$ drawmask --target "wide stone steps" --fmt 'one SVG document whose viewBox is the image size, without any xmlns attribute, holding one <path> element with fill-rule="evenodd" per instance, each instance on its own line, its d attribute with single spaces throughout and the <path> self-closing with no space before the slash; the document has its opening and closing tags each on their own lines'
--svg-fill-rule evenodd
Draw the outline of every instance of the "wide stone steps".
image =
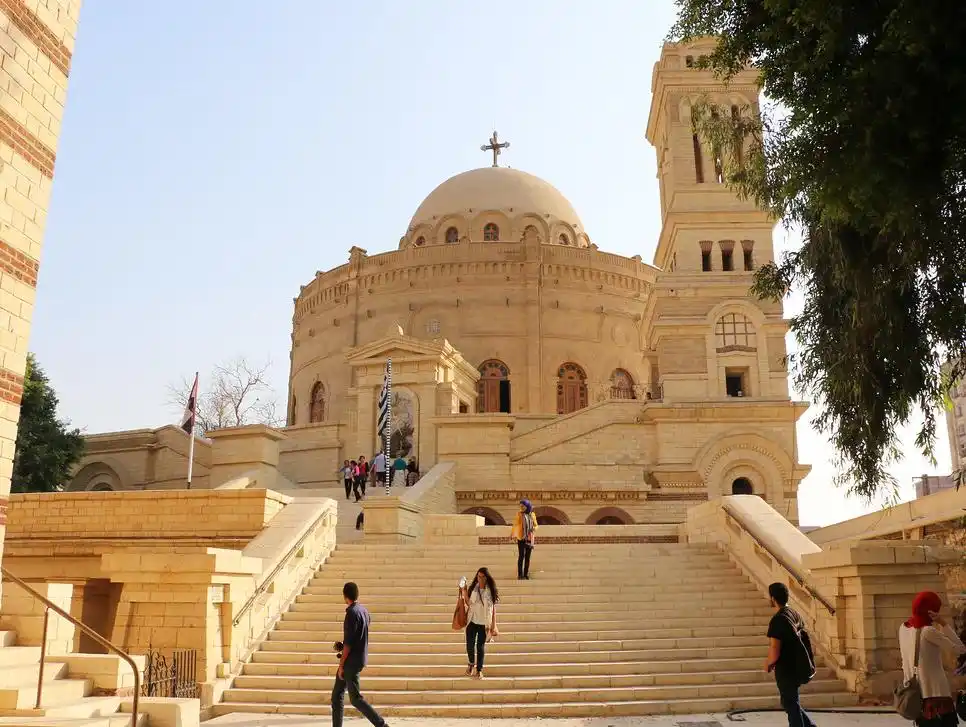
<svg viewBox="0 0 966 727">
<path fill-rule="evenodd" d="M 761 624 L 718 629 L 710 628 L 688 629 L 646 629 L 634 628 L 622 630 L 616 629 L 599 631 L 591 630 L 501 631 L 499 638 L 500 643 L 523 641 L 551 642 L 576 640 L 581 641 L 643 639 L 668 648 L 675 646 L 687 646 L 697 639 L 704 646 L 728 645 L 735 639 L 747 644 L 749 637 L 759 637 L 766 626 L 766 621 L 762 620 Z M 296 641 L 319 641 L 331 643 L 342 638 L 342 623 L 334 624 L 328 630 L 316 628 L 306 629 L 300 624 L 293 626 L 289 622 L 279 625 L 269 636 L 271 640 Z M 460 637 L 448 626 L 431 631 L 390 630 L 380 629 L 378 635 L 373 637 L 373 642 L 389 643 L 400 642 L 427 643 L 448 642 Z"/>
<path fill-rule="evenodd" d="M 738 708 L 773 708 L 779 706 L 773 678 L 761 670 L 768 649 L 764 635 L 774 610 L 729 560 L 714 548 L 671 544 L 616 544 L 570 545 L 538 542 L 529 581 L 517 581 L 515 550 L 506 545 L 451 548 L 362 544 L 341 545 L 313 578 L 232 683 L 213 714 L 237 712 L 327 716 L 337 661 L 331 643 L 341 639 L 345 607 L 341 595 L 342 583 L 351 580 L 360 585 L 361 599 L 372 614 L 368 664 L 363 674 L 363 693 L 386 717 L 516 718 L 705 713 Z M 478 681 L 463 676 L 466 660 L 464 633 L 450 629 L 459 576 L 472 577 L 479 565 L 488 565 L 500 587 L 501 600 L 496 613 L 501 635 L 487 646 L 486 679 Z M 856 699 L 823 667 L 802 695 L 804 703 L 812 707 L 853 706 Z"/>
<path fill-rule="evenodd" d="M 736 658 L 756 656 L 763 662 L 767 651 L 750 646 L 737 648 L 719 649 L 618 649 L 591 651 L 522 651 L 512 652 L 489 649 L 486 655 L 486 668 L 503 664 L 538 663 L 551 665 L 560 662 L 602 662 L 624 660 L 663 660 L 713 658 Z M 441 652 L 420 653 L 416 652 L 403 653 L 369 652 L 373 664 L 409 664 L 415 667 L 426 665 L 453 664 L 456 669 L 466 656 L 464 649 Z M 309 652 L 267 648 L 252 655 L 255 662 L 291 663 L 324 663 L 335 658 L 330 647 L 327 651 Z M 286 646 L 277 642 L 268 642 L 265 647 Z"/>
<path fill-rule="evenodd" d="M 0 727 L 59 725 L 75 724 L 79 727 L 123 727 L 125 716 L 118 714 L 121 702 L 119 697 L 92 697 L 93 686 L 90 680 L 70 677 L 67 663 L 47 662 L 44 667 L 41 707 L 35 708 L 39 671 L 40 647 L 17 646 L 15 635 L 7 631 L 0 631 Z M 147 724 L 147 719 L 139 719 L 139 727 Z M 130 724 L 130 715 L 125 720 Z"/>
<path fill-rule="evenodd" d="M 713 675 L 719 672 L 761 673 L 762 656 L 735 659 L 723 659 L 719 658 L 690 660 L 585 662 L 557 662 L 553 664 L 553 678 L 567 676 L 605 676 L 620 677 L 642 674 L 679 676 L 690 684 L 693 675 L 709 674 Z M 331 678 L 335 676 L 337 665 L 334 659 L 329 662 L 314 664 L 288 664 L 252 662 L 244 666 L 243 675 L 258 676 L 311 677 L 320 676 Z M 414 675 L 409 665 L 370 665 L 365 668 L 366 677 L 391 677 L 408 679 L 430 677 L 463 678 L 461 669 L 454 671 L 451 661 L 442 664 L 421 666 L 418 675 Z M 487 667 L 488 678 L 519 677 L 546 677 L 547 665 L 524 662 L 517 664 L 498 664 Z"/>
<path fill-rule="evenodd" d="M 659 686 L 754 683 L 773 683 L 773 677 L 759 671 L 701 672 L 685 675 L 678 673 L 650 674 L 590 675 L 530 676 L 509 677 L 488 675 L 485 681 L 486 688 L 503 690 L 629 688 Z M 367 675 L 365 686 L 367 692 L 395 691 L 433 691 L 465 689 L 474 683 L 463 677 L 374 677 Z M 282 676 L 254 676 L 244 675 L 236 678 L 235 687 L 240 690 L 255 691 L 306 690 L 324 692 L 331 690 L 332 676 L 290 678 Z M 827 682 L 833 678 L 830 670 L 822 669 L 816 676 L 816 683 Z"/>
</svg>

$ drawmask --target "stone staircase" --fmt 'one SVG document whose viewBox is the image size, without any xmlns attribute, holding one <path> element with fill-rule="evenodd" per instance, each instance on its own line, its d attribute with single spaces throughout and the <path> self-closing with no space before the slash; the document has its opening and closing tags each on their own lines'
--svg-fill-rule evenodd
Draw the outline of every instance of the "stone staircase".
<svg viewBox="0 0 966 727">
<path fill-rule="evenodd" d="M 45 664 L 41 709 L 35 709 L 39 670 L 40 646 L 16 646 L 16 635 L 9 631 L 0 631 L 0 727 L 60 725 L 82 727 L 130 727 L 132 715 L 119 713 L 122 701 L 121 697 L 92 697 L 93 685 L 90 679 L 70 678 L 68 664 L 49 661 Z M 146 715 L 140 714 L 138 724 L 143 727 L 148 724 Z"/>
<path fill-rule="evenodd" d="M 771 611 L 766 601 L 723 555 L 711 548 L 678 544 L 538 544 L 530 581 L 516 581 L 514 546 L 378 545 L 359 543 L 339 546 L 236 679 L 215 711 L 216 716 L 238 712 L 326 715 L 337 664 L 331 643 L 340 638 L 344 607 L 340 589 L 347 579 L 360 584 L 361 600 L 373 613 L 369 665 L 363 674 L 363 691 L 369 701 L 385 716 L 460 717 L 568 717 L 722 712 L 732 708 L 778 707 L 773 678 L 761 670 L 766 653 L 765 631 Z M 466 659 L 463 634 L 450 630 L 458 579 L 486 564 L 501 588 L 497 619 L 501 636 L 487 648 L 486 680 L 464 678 Z M 826 668 L 803 692 L 807 707 L 855 705 L 855 700 Z"/>
</svg>

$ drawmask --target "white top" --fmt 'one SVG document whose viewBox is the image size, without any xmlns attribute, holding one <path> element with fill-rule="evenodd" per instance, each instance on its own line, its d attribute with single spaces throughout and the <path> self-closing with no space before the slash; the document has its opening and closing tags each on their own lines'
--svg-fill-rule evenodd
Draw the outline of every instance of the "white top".
<svg viewBox="0 0 966 727">
<path fill-rule="evenodd" d="M 942 651 L 947 651 L 954 655 L 962 654 L 966 648 L 954 631 L 947 625 L 940 627 L 932 625 L 923 628 L 920 646 L 919 667 L 919 680 L 924 698 L 937 697 L 951 697 L 952 695 L 942 660 Z M 899 642 L 901 651 L 904 680 L 908 682 L 914 673 L 916 629 L 903 625 L 899 628 Z"/>
<path fill-rule="evenodd" d="M 384 452 L 379 452 L 372 461 L 372 465 L 373 469 L 377 472 L 385 472 L 386 468 L 386 458 Z"/>
<path fill-rule="evenodd" d="M 484 626 L 490 628 L 493 618 L 494 601 L 490 590 L 487 586 L 481 590 L 478 586 L 470 593 L 468 613 L 468 622 Z"/>
</svg>

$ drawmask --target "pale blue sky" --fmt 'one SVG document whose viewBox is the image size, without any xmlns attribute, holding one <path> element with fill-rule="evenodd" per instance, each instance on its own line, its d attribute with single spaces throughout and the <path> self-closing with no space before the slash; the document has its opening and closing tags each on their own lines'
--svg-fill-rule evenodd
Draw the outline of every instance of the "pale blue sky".
<svg viewBox="0 0 966 727">
<path fill-rule="evenodd" d="M 290 0 L 169 0 L 164 3 L 84 0 L 48 222 L 31 345 L 61 395 L 63 415 L 88 432 L 162 425 L 179 416 L 166 405 L 166 384 L 240 354 L 255 360 L 271 358 L 273 382 L 284 400 L 293 296 L 319 271 L 341 264 L 354 244 L 376 253 L 395 248 L 419 202 L 440 180 L 488 162 L 479 148 L 495 126 L 513 145 L 500 162 L 544 177 L 571 199 L 592 239 L 604 250 L 650 259 L 660 229 L 654 152 L 644 138 L 652 68 L 675 10 L 671 0 L 597 2 L 517 0 L 328 3 Z M 801 425 L 800 459 L 815 466 L 802 491 L 802 522 L 829 523 L 864 509 L 830 488 L 829 446 Z M 915 458 L 896 471 L 902 481 L 933 468 Z M 949 467 L 944 435 L 940 453 Z"/>
</svg>

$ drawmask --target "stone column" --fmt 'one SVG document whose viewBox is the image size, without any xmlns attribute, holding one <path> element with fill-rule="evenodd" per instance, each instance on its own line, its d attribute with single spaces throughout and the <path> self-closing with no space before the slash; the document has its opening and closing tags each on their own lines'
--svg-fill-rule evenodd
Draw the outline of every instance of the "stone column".
<svg viewBox="0 0 966 727">
<path fill-rule="evenodd" d="M 2 558 L 8 496 L 10 492 L 14 450 L 26 365 L 27 347 L 35 298 L 41 250 L 70 63 L 78 21 L 79 2 L 51 0 L 37 10 L 37 3 L 6 3 L 0 30 L 0 47 L 4 47 L 4 66 L 0 73 L 0 85 L 5 87 L 15 70 L 18 88 L 27 88 L 20 94 L 4 93 L 3 122 L 0 126 L 0 295 L 3 334 L 0 338 L 0 563 Z"/>
<path fill-rule="evenodd" d="M 259 488 L 272 489 L 275 485 L 278 476 L 279 442 L 287 437 L 278 430 L 260 424 L 235 428 L 215 430 L 206 435 L 212 440 L 210 478 L 210 488 L 215 489 L 240 476 L 247 475 L 254 477 Z"/>
<path fill-rule="evenodd" d="M 374 451 L 376 434 L 375 429 L 375 420 L 376 392 L 373 388 L 360 386 L 358 390 L 357 403 L 357 422 L 355 450 L 345 454 L 350 459 L 356 459 L 360 454 L 369 459 Z"/>
<path fill-rule="evenodd" d="M 829 546 L 822 552 L 803 555 L 802 562 L 812 575 L 811 583 L 823 593 L 834 597 L 836 613 L 832 615 L 819 609 L 816 629 L 842 666 L 853 672 L 855 683 L 849 685 L 855 691 L 889 699 L 899 677 L 901 665 L 898 637 L 899 626 L 910 616 L 912 599 L 919 591 L 930 590 L 939 593 L 946 603 L 946 584 L 940 569 L 942 565 L 962 559 L 962 552 L 927 541 L 870 541 L 847 541 Z"/>
</svg>

